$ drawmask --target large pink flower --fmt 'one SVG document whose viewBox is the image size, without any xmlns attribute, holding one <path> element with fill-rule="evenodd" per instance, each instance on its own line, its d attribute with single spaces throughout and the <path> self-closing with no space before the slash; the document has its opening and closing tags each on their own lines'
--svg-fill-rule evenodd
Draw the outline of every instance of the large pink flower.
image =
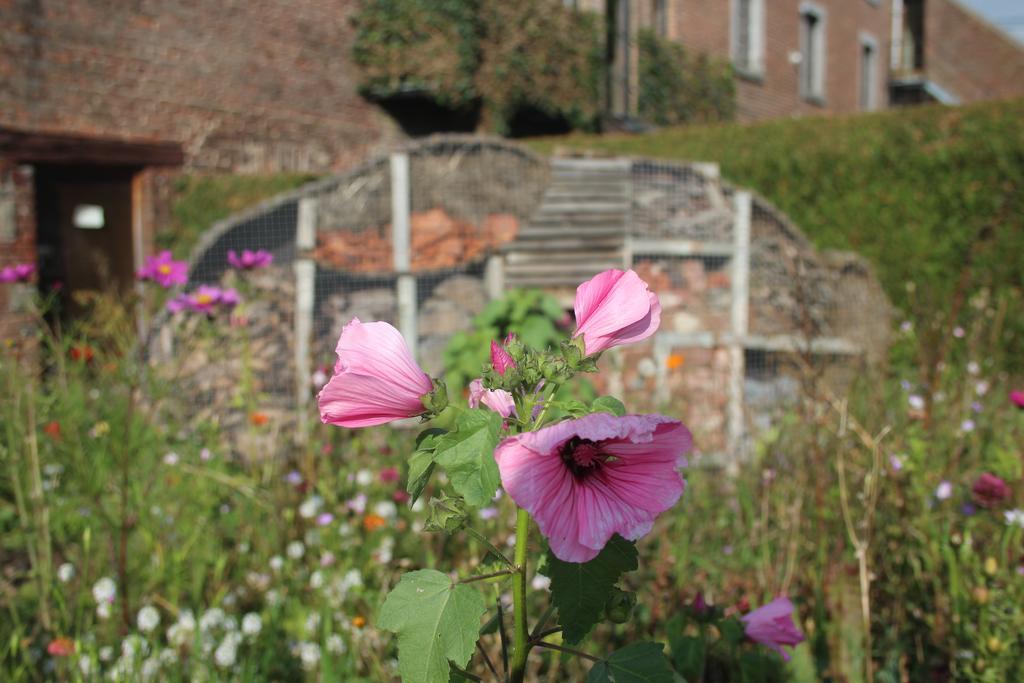
<svg viewBox="0 0 1024 683">
<path fill-rule="evenodd" d="M 692 446 L 692 438 L 688 429 L 679 422 L 660 415 L 630 415 L 619 417 L 604 413 L 597 413 L 508 438 L 497 447 L 495 454 L 503 486 L 516 503 L 530 512 L 557 557 L 567 562 L 585 562 L 594 558 L 615 532 L 632 541 L 649 532 L 657 515 L 674 505 L 683 492 L 685 484 L 678 470 L 682 457 Z"/>
<path fill-rule="evenodd" d="M 1024 409 L 1024 390 L 1014 390 L 1010 392 L 1009 397 L 1012 403 L 1018 407 Z"/>
<path fill-rule="evenodd" d="M 137 271 L 136 277 L 141 280 L 151 280 L 165 288 L 186 284 L 188 277 L 188 262 L 174 260 L 170 251 L 165 250 L 154 256 L 148 257 L 143 267 Z"/>
<path fill-rule="evenodd" d="M 426 412 L 421 398 L 433 391 L 432 381 L 416 363 L 401 334 L 387 322 L 363 323 L 354 317 L 343 329 L 336 348 L 338 357 L 333 376 L 319 393 L 318 400 L 321 418 L 324 423 L 353 428 L 383 424 L 394 420 L 416 416 Z"/>
<path fill-rule="evenodd" d="M 488 408 L 506 418 L 515 413 L 515 402 L 511 393 L 501 389 L 490 390 L 483 387 L 482 378 L 477 378 L 469 383 L 469 408 L 476 408 L 482 404 Z"/>
<path fill-rule="evenodd" d="M 661 309 L 657 295 L 650 291 L 647 285 L 633 270 L 625 271 L 611 269 L 601 273 L 578 286 L 574 306 L 577 328 L 574 338 L 582 335 L 587 356 L 599 353 L 611 347 L 640 341 L 653 335 L 660 325 Z"/>
<path fill-rule="evenodd" d="M 746 637 L 779 652 L 787 662 L 790 658 L 789 654 L 781 646 L 794 646 L 804 641 L 805 637 L 795 624 L 792 617 L 794 606 L 788 598 L 781 597 L 747 614 L 741 618 L 745 625 Z"/>
</svg>

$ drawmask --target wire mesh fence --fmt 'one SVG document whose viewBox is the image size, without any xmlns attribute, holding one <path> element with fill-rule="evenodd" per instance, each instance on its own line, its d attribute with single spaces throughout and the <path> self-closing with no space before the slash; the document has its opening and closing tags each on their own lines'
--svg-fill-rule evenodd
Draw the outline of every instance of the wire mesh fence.
<svg viewBox="0 0 1024 683">
<path fill-rule="evenodd" d="M 153 323 L 153 355 L 192 353 L 198 411 L 212 417 L 216 410 L 231 410 L 231 387 L 246 380 L 261 398 L 259 409 L 288 426 L 333 367 L 335 342 L 344 324 L 354 317 L 391 322 L 407 335 L 423 368 L 435 376 L 444 372 L 444 348 L 455 333 L 467 329 L 489 301 L 513 286 L 535 286 L 552 292 L 571 310 L 571 286 L 607 267 L 634 268 L 660 297 L 663 324 L 650 341 L 606 355 L 596 389 L 624 395 L 646 409 L 672 411 L 694 427 L 699 452 L 735 459 L 795 401 L 808 399 L 807 373 L 834 381 L 884 354 L 889 306 L 870 270 L 857 256 L 817 251 L 782 214 L 763 199 L 722 182 L 715 166 L 643 160 L 547 160 L 503 140 L 466 136 L 445 136 L 427 139 L 272 200 L 211 227 L 192 254 L 190 282 L 239 287 L 244 299 L 230 332 L 241 338 L 246 363 L 228 358 L 216 364 L 217 342 L 196 350 L 203 322 L 164 313 Z M 262 271 L 238 272 L 227 266 L 228 251 L 272 251 L 275 263 Z M 237 422 L 254 407 L 234 406 Z"/>
</svg>

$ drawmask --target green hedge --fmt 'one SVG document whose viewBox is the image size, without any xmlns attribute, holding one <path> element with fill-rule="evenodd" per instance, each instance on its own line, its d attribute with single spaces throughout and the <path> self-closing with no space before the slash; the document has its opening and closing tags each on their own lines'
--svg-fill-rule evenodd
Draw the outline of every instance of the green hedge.
<svg viewBox="0 0 1024 683">
<path fill-rule="evenodd" d="M 932 106 L 845 117 L 780 120 L 753 125 L 716 125 L 666 129 L 645 135 L 570 136 L 532 141 L 538 151 L 549 152 L 556 146 L 592 149 L 619 154 L 719 162 L 725 178 L 758 191 L 789 215 L 818 246 L 856 250 L 870 259 L 893 302 L 919 321 L 937 339 L 959 322 L 969 304 L 988 307 L 1002 334 L 1009 365 L 1024 369 L 1024 172 L 1024 99 L 955 108 Z"/>
<path fill-rule="evenodd" d="M 694 56 L 677 43 L 659 38 L 653 31 L 643 30 L 638 33 L 639 69 L 639 118 L 663 127 L 687 123 L 727 121 L 734 119 L 736 109 L 734 76 L 730 65 L 702 54 Z"/>
</svg>

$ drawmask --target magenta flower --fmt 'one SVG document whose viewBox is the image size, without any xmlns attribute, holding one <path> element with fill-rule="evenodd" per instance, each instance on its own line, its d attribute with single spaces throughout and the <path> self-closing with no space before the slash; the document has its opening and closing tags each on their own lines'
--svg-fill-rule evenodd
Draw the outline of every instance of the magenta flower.
<svg viewBox="0 0 1024 683">
<path fill-rule="evenodd" d="M 620 417 L 598 412 L 579 419 L 564 421 L 538 431 L 513 436 L 500 443 L 495 452 L 503 486 L 515 503 L 529 511 L 548 540 L 551 551 L 563 561 L 580 563 L 593 559 L 616 532 L 628 540 L 636 540 L 650 531 L 657 516 L 674 505 L 683 492 L 685 484 L 678 470 L 680 460 L 693 443 L 688 429 L 679 422 L 660 415 L 629 415 Z"/>
<path fill-rule="evenodd" d="M 661 309 L 657 295 L 649 291 L 647 284 L 632 270 L 624 271 L 611 269 L 603 272 L 578 286 L 574 306 L 577 328 L 573 338 L 583 336 L 586 355 L 593 355 L 614 346 L 641 341 L 653 335 L 660 325 Z"/>
<path fill-rule="evenodd" d="M 515 413 L 515 403 L 511 393 L 503 389 L 489 390 L 483 387 L 482 379 L 478 378 L 469 383 L 469 408 L 476 408 L 482 404 L 506 418 Z"/>
<path fill-rule="evenodd" d="M 273 254 L 265 250 L 252 251 L 245 248 L 239 256 L 234 250 L 227 251 L 227 259 L 230 265 L 236 269 L 249 270 L 264 268 L 270 265 L 273 261 Z"/>
<path fill-rule="evenodd" d="M 1011 494 L 1010 488 L 1004 480 L 993 474 L 987 472 L 980 475 L 973 485 L 972 490 L 974 499 L 981 507 L 990 508 L 998 505 L 1009 498 Z"/>
<path fill-rule="evenodd" d="M 790 655 L 782 646 L 794 646 L 802 642 L 805 638 L 794 622 L 792 616 L 795 607 L 788 598 L 781 597 L 745 615 L 741 619 L 744 623 L 746 636 L 752 640 L 776 651 L 786 660 L 790 660 Z"/>
<path fill-rule="evenodd" d="M 1010 392 L 1009 397 L 1012 403 L 1019 408 L 1024 409 L 1024 390 L 1014 390 Z"/>
<path fill-rule="evenodd" d="M 421 398 L 432 392 L 433 386 L 429 377 L 416 363 L 399 331 L 386 322 L 363 323 L 356 317 L 343 328 L 336 349 L 338 358 L 332 377 L 317 396 L 322 422 L 352 428 L 383 424 L 399 419 L 417 416 L 426 412 Z"/>
<path fill-rule="evenodd" d="M 37 269 L 34 263 L 20 263 L 0 269 L 0 283 L 5 283 L 28 282 Z"/>
<path fill-rule="evenodd" d="M 497 373 L 502 376 L 510 369 L 517 366 L 508 351 L 502 346 L 492 339 L 491 344 L 491 362 L 492 366 Z"/>
<path fill-rule="evenodd" d="M 167 303 L 167 309 L 173 313 L 184 311 L 189 311 L 213 316 L 218 310 L 224 309 L 229 310 L 238 304 L 240 300 L 237 291 L 233 289 L 224 289 L 207 285 L 202 285 L 192 293 L 183 293 L 174 298 Z"/>
<path fill-rule="evenodd" d="M 399 471 L 394 467 L 384 467 L 379 473 L 379 478 L 382 483 L 394 483 L 398 481 L 400 477 Z"/>
<path fill-rule="evenodd" d="M 154 256 L 148 257 L 143 267 L 137 271 L 136 276 L 138 280 L 151 280 L 165 288 L 186 284 L 188 277 L 188 262 L 174 260 L 170 251 L 165 250 Z"/>
</svg>

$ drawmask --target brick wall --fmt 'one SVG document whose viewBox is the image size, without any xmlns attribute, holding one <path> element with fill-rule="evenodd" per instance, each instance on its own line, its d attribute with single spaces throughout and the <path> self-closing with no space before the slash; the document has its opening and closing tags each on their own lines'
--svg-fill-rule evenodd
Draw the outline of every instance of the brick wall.
<svg viewBox="0 0 1024 683">
<path fill-rule="evenodd" d="M 860 61 L 861 37 L 868 34 L 877 42 L 876 67 L 876 101 L 884 107 L 889 40 L 890 0 L 880 0 L 877 4 L 868 0 L 815 0 L 812 4 L 825 12 L 826 38 L 825 97 L 824 103 L 813 103 L 801 98 L 799 87 L 799 67 L 790 61 L 791 54 L 800 50 L 800 11 L 803 0 L 764 0 L 764 70 L 760 78 L 740 77 L 737 82 L 738 117 L 747 121 L 797 115 L 856 112 L 860 109 Z M 730 60 L 730 2 L 725 0 L 670 0 L 670 37 L 697 51 Z"/>
<path fill-rule="evenodd" d="M 325 171 L 349 166 L 393 135 L 393 128 L 356 92 L 357 72 L 349 57 L 353 32 L 348 20 L 356 0 L 227 0 L 215 2 L 185 2 L 97 0 L 6 0 L 0 3 L 0 81 L 0 125 L 39 131 L 177 141 L 184 145 L 187 169 L 245 172 L 296 171 Z"/>
<path fill-rule="evenodd" d="M 929 0 L 926 4 L 925 33 L 925 71 L 928 78 L 965 103 L 988 99 L 1011 97 L 1024 95 L 1024 48 L 993 26 L 952 0 Z"/>
</svg>

